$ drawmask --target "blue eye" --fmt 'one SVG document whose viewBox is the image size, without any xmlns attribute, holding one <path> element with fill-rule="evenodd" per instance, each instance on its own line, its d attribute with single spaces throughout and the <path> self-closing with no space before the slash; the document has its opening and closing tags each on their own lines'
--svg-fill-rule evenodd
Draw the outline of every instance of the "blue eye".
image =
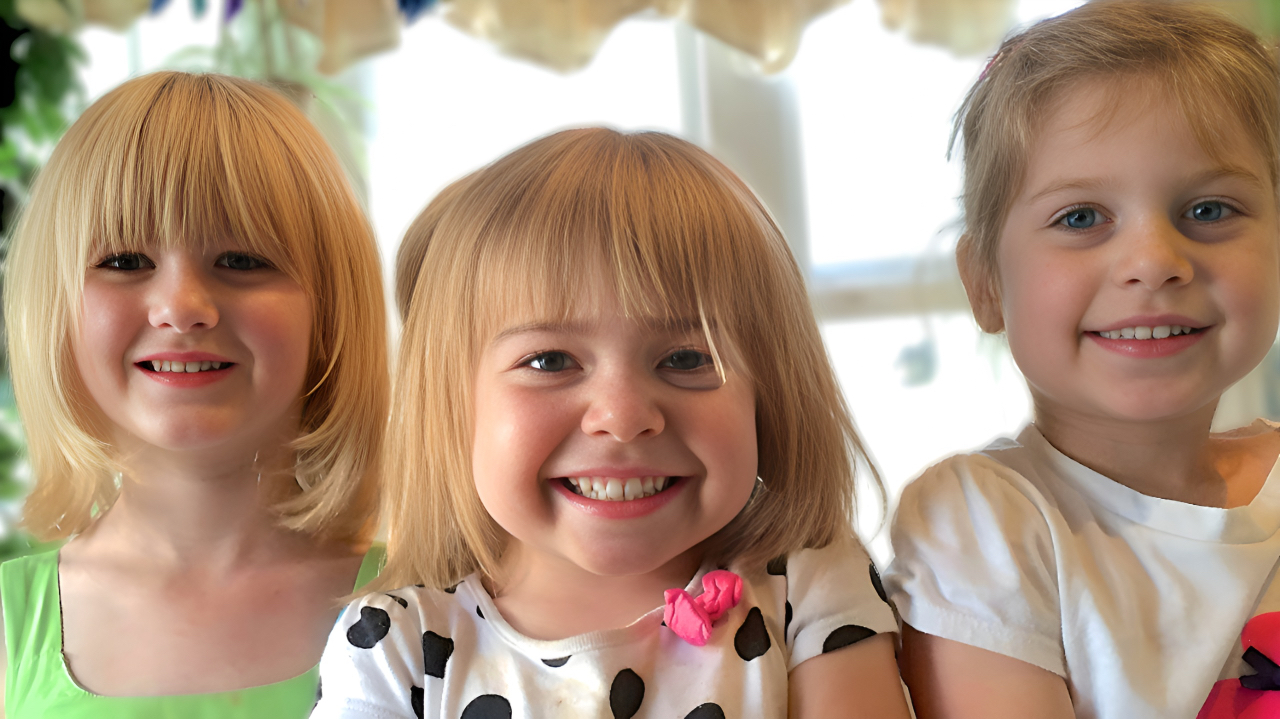
<svg viewBox="0 0 1280 719">
<path fill-rule="evenodd" d="M 1072 209 L 1059 220 L 1060 224 L 1072 229 L 1088 229 L 1102 223 L 1104 217 L 1096 209 L 1085 207 Z"/>
<path fill-rule="evenodd" d="M 571 368 L 574 363 L 565 353 L 559 352 L 549 352 L 536 355 L 525 364 L 533 369 L 548 372 L 559 372 Z"/>
<path fill-rule="evenodd" d="M 253 255 L 237 252 L 227 252 L 218 257 L 214 264 L 236 270 L 245 271 L 257 269 L 270 266 L 266 261 Z"/>
<path fill-rule="evenodd" d="M 685 371 L 697 370 L 712 365 L 711 357 L 705 353 L 687 349 L 674 352 L 663 359 L 659 364 L 663 368 Z"/>
<path fill-rule="evenodd" d="M 1205 201 L 1196 204 L 1187 212 L 1185 216 L 1192 219 L 1203 222 L 1211 222 L 1219 220 L 1230 213 L 1230 209 L 1221 202 L 1217 201 Z"/>
</svg>

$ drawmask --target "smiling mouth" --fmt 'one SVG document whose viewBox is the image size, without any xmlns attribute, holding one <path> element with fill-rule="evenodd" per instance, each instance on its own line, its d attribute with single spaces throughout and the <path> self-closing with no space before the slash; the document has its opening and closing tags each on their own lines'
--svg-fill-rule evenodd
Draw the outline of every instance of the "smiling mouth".
<svg viewBox="0 0 1280 719">
<path fill-rule="evenodd" d="M 626 478 L 590 477 L 571 477 L 559 479 L 565 487 L 575 494 L 591 499 L 602 501 L 616 501 L 621 502 L 650 497 L 672 487 L 681 478 L 677 477 L 663 477 L 647 476 Z"/>
<path fill-rule="evenodd" d="M 1179 325 L 1161 325 L 1152 327 L 1146 326 L 1127 327 L 1115 330 L 1088 332 L 1105 339 L 1124 340 L 1139 340 L 1164 339 L 1171 336 L 1197 334 L 1206 331 L 1207 327 L 1197 328 Z"/>
<path fill-rule="evenodd" d="M 135 365 L 144 370 L 159 373 L 196 373 L 232 368 L 235 363 L 227 362 L 221 362 L 201 361 L 195 362 L 163 361 L 151 360 L 135 363 Z"/>
</svg>

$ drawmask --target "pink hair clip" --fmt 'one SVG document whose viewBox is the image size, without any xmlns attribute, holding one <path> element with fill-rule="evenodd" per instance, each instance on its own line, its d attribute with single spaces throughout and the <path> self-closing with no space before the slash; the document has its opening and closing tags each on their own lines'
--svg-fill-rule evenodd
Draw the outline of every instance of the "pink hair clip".
<svg viewBox="0 0 1280 719">
<path fill-rule="evenodd" d="M 978 82 L 980 83 L 984 81 L 1001 60 L 1018 49 L 1024 41 L 1021 37 L 1015 42 L 1001 47 L 990 59 L 979 76 Z"/>
<path fill-rule="evenodd" d="M 713 570 L 702 577 L 703 593 L 693 598 L 683 589 L 676 588 L 665 590 L 664 621 L 669 629 L 694 646 L 704 646 L 709 639 L 713 622 L 740 602 L 742 590 L 742 581 L 738 574 L 725 570 Z"/>
</svg>

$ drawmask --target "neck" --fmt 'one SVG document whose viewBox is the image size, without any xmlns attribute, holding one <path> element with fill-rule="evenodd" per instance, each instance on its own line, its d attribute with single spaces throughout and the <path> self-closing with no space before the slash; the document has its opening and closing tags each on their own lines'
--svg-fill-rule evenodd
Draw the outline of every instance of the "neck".
<svg viewBox="0 0 1280 719">
<path fill-rule="evenodd" d="M 282 442 L 264 442 L 261 450 L 247 447 L 175 452 L 149 446 L 129 448 L 121 453 L 122 476 L 119 496 L 113 506 L 79 539 L 102 551 L 147 557 L 152 562 L 178 567 L 203 566 L 210 569 L 238 567 L 277 554 L 299 540 L 281 526 L 271 507 L 299 491 L 293 473 L 295 454 Z"/>
<path fill-rule="evenodd" d="M 522 634 L 537 639 L 560 639 L 589 632 L 623 627 L 663 604 L 665 590 L 675 587 L 684 588 L 696 573 L 701 561 L 701 549 L 696 547 L 678 556 L 655 570 L 638 575 L 608 576 L 590 572 L 563 558 L 537 552 L 512 539 L 510 548 L 503 554 L 501 579 L 486 579 L 486 586 L 505 619 Z"/>
<path fill-rule="evenodd" d="M 1049 402 L 1033 391 L 1036 425 L 1044 437 L 1063 454 L 1113 480 L 1145 495 L 1207 506 L 1226 506 L 1226 483 L 1210 433 L 1216 402 L 1183 416 L 1153 421 L 1136 422 L 1082 415 Z"/>
</svg>

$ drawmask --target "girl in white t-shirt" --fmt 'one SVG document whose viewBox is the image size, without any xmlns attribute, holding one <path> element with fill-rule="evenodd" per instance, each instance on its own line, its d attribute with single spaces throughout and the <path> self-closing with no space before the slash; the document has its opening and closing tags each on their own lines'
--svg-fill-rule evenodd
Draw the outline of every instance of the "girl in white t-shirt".
<svg viewBox="0 0 1280 719">
<path fill-rule="evenodd" d="M 893 658 L 895 622 L 870 561 L 850 530 L 854 461 L 863 454 L 827 360 L 798 268 L 765 208 L 736 176 L 702 150 L 669 135 L 590 129 L 561 132 L 524 146 L 444 190 L 413 223 L 398 254 L 397 301 L 405 321 L 390 432 L 387 565 L 372 591 L 347 609 L 331 635 L 321 666 L 323 695 L 314 717 L 828 717 L 906 718 L 908 712 Z"/>
<path fill-rule="evenodd" d="M 1033 397 L 1034 421 L 1016 438 L 935 465 L 905 490 L 894 523 L 895 560 L 886 583 L 905 624 L 901 665 L 920 717 L 1098 717 L 1111 718 L 1244 716 L 1275 700 L 1277 685 L 1264 652 L 1280 638 L 1259 634 L 1240 645 L 1244 624 L 1275 603 L 1265 597 L 1280 554 L 1280 434 L 1264 421 L 1228 434 L 1209 433 L 1221 393 L 1259 363 L 1275 340 L 1280 309 L 1280 213 L 1277 209 L 1280 78 L 1272 48 L 1214 10 L 1174 3 L 1093 2 L 1006 41 L 967 98 L 956 124 L 964 149 L 966 227 L 956 254 L 977 321 L 986 332 L 1004 332 Z"/>
</svg>

